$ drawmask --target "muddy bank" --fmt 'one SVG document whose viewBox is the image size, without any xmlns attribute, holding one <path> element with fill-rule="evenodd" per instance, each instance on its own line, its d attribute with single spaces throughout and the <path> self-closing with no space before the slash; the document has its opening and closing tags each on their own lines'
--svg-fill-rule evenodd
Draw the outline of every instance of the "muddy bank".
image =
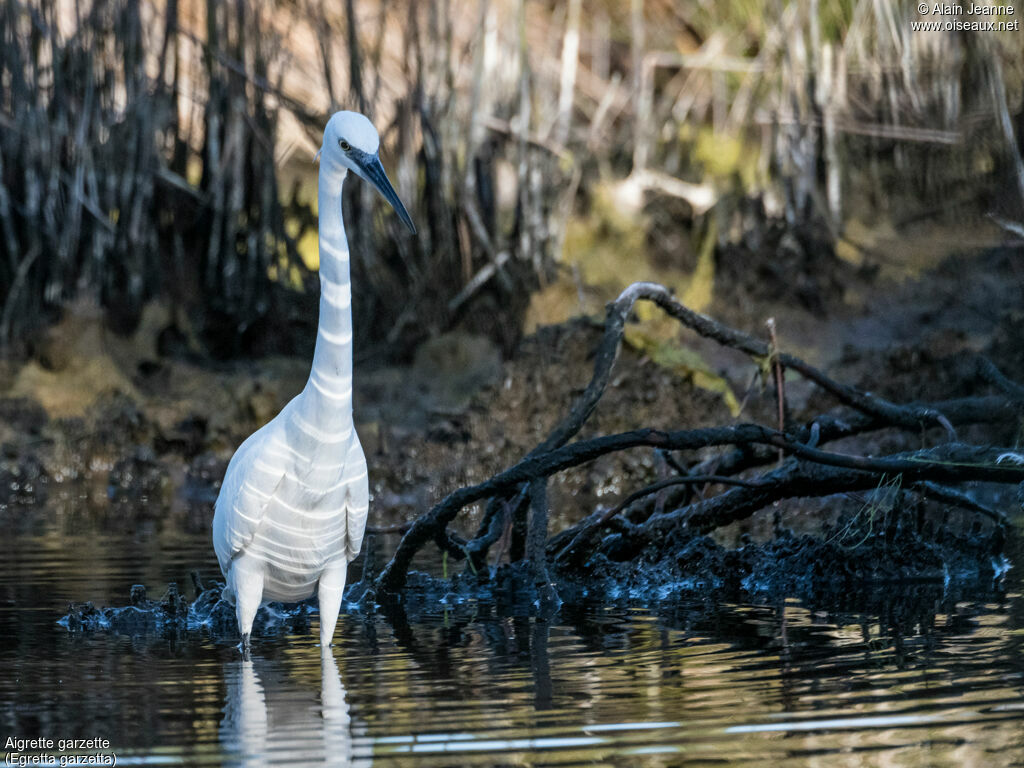
<svg viewBox="0 0 1024 768">
<path fill-rule="evenodd" d="M 237 444 L 268 420 L 304 385 L 309 361 L 277 357 L 228 367 L 147 356 L 143 342 L 119 340 L 96 328 L 93 341 L 59 367 L 47 367 L 36 358 L 9 375 L 7 391 L 0 393 L 0 442 L 4 450 L 0 465 L 0 504 L 18 518 L 29 516 L 52 495 L 53 504 L 84 500 L 96 515 L 117 507 L 122 515 L 158 519 L 161 525 L 208 525 L 223 472 Z M 373 501 L 371 525 L 393 526 L 415 515 L 437 498 L 462 485 L 483 479 L 519 459 L 539 441 L 590 377 L 592 351 L 602 335 L 598 325 L 582 320 L 544 329 L 524 341 L 513 359 L 503 362 L 494 346 L 480 337 L 454 333 L 426 344 L 412 365 L 401 367 L 364 366 L 356 376 L 355 417 L 370 467 Z M 716 394 L 691 388 L 686 381 L 631 350 L 624 350 L 614 384 L 587 431 L 590 435 L 648 424 L 710 423 L 729 416 Z M 606 460 L 555 483 L 551 494 L 570 520 L 573 508 L 589 508 L 657 470 L 651 455 Z M 87 401 L 81 371 L 99 367 L 105 371 L 99 394 Z M 68 334 L 80 333 L 80 319 L 70 318 Z"/>
<path fill-rule="evenodd" d="M 177 526 L 189 531 L 208 531 L 220 480 L 235 446 L 278 411 L 303 386 L 309 363 L 301 358 L 272 358 L 226 367 L 187 359 L 159 357 L 152 337 L 160 323 L 150 322 L 132 339 L 113 338 L 93 316 L 70 316 L 53 336 L 76 343 L 3 371 L 0 434 L 0 514 L 17 525 L 27 525 L 43 508 L 63 505 L 123 525 Z M 523 341 L 509 361 L 483 338 L 454 333 L 425 344 L 411 366 L 363 366 L 356 377 L 356 419 L 371 469 L 371 527 L 395 530 L 456 488 L 484 480 L 514 463 L 536 446 L 565 414 L 592 374 L 601 328 L 589 320 L 543 328 Z M 592 557 L 573 571 L 552 574 L 565 598 L 585 599 L 588 590 L 641 597 L 712 587 L 719 593 L 805 590 L 812 585 L 948 580 L 953 573 L 986 584 L 998 575 L 1004 530 L 932 501 L 905 512 L 870 493 L 789 501 L 705 537 L 677 532 L 641 553 L 621 535 L 628 518 L 604 531 Z M 923 282 L 899 284 L 877 293 L 875 309 L 824 322 L 814 358 L 849 382 L 900 401 L 983 394 L 990 388 L 974 374 L 970 357 L 982 352 L 1011 374 L 1024 371 L 1024 354 L 1014 335 L 1021 291 L 1014 251 L 999 250 L 947 260 Z M 642 427 L 677 429 L 745 422 L 774 423 L 777 411 L 772 388 L 749 359 L 683 334 L 670 343 L 703 356 L 706 368 L 675 364 L 643 336 L 626 338 L 607 390 L 579 435 L 580 439 Z M 633 490 L 675 474 L 678 462 L 713 459 L 713 448 L 673 456 L 648 448 L 606 456 L 552 478 L 548 492 L 552 534 L 598 510 L 612 507 Z M 944 431 L 936 425 L 916 434 L 887 429 L 840 440 L 837 449 L 871 456 L 941 443 Z M 787 382 L 788 419 L 807 422 L 831 407 L 826 397 L 802 381 Z M 516 569 L 503 565 L 507 547 L 498 545 L 487 563 L 494 580 L 465 577 L 472 596 L 517 584 Z M 350 582 L 379 569 L 397 543 L 397 533 L 379 534 L 352 567 Z M 971 425 L 962 437 L 977 442 L 1012 446 L 1019 426 L 1010 419 Z M 839 329 L 883 323 L 897 305 L 906 343 L 847 332 L 842 347 L 834 346 Z M 453 567 L 432 546 L 417 556 L 415 567 L 432 575 Z M 959 334 L 935 319 L 936 307 L 962 311 L 976 309 Z M 945 295 L 971 264 L 988 274 L 983 286 Z M 1012 513 L 1017 502 L 984 487 L 967 489 L 977 499 Z M 474 533 L 482 510 L 475 506 L 462 512 L 454 528 L 465 537 Z M 790 307 L 779 317 L 800 317 L 811 327 L 806 308 Z"/>
</svg>

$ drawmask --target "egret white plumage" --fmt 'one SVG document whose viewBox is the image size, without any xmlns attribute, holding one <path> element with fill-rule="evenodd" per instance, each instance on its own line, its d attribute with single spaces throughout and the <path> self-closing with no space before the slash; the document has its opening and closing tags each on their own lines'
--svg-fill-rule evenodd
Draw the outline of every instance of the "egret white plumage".
<svg viewBox="0 0 1024 768">
<path fill-rule="evenodd" d="M 414 234 L 416 228 L 387 177 L 379 159 L 379 135 L 370 121 L 361 114 L 344 111 L 334 114 L 327 123 L 319 155 L 319 244 L 321 289 L 319 323 L 311 372 L 305 388 L 272 420 L 244 441 L 231 459 L 216 503 L 213 530 L 214 547 L 226 581 L 225 598 L 234 599 L 243 648 L 248 651 L 253 620 L 262 600 L 299 601 L 318 594 L 321 647 L 330 645 L 342 599 L 348 562 L 356 557 L 361 546 L 368 513 L 368 482 L 366 461 L 354 427 L 352 411 L 352 323 L 349 254 L 341 207 L 343 185 L 349 170 L 374 185 Z"/>
</svg>

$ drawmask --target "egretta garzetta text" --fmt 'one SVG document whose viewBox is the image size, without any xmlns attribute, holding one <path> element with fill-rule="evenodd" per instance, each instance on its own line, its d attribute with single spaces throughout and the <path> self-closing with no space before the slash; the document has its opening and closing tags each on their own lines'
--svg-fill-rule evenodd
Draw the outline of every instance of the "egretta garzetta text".
<svg viewBox="0 0 1024 768">
<path fill-rule="evenodd" d="M 329 118 L 319 152 L 318 207 L 321 293 L 318 330 L 310 375 L 303 391 L 290 401 L 276 417 L 249 437 L 232 456 L 216 503 L 213 530 L 214 547 L 226 582 L 224 597 L 234 601 L 244 651 L 249 652 L 252 625 L 261 601 L 295 602 L 318 595 L 321 647 L 330 646 L 341 604 L 347 566 L 360 550 L 367 518 L 369 494 L 366 460 L 355 430 L 352 411 L 353 340 L 349 251 L 342 214 L 342 188 L 349 171 L 374 185 L 414 234 L 414 224 L 388 179 L 379 159 L 379 135 L 369 120 L 361 114 L 341 110 Z"/>
</svg>

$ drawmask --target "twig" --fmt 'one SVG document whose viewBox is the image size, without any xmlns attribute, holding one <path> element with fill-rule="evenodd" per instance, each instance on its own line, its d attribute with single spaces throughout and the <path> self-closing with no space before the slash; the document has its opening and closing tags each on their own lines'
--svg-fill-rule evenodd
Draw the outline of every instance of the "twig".
<svg viewBox="0 0 1024 768">
<path fill-rule="evenodd" d="M 412 523 L 411 521 L 405 521 L 403 522 L 385 526 L 366 526 L 365 533 L 378 534 L 404 533 L 411 527 Z"/>
<path fill-rule="evenodd" d="M 1002 217 L 989 212 L 988 217 L 998 225 L 1002 229 L 1019 238 L 1024 238 L 1024 224 L 1019 223 Z M 944 205 L 943 208 L 947 212 L 950 206 Z"/>
<path fill-rule="evenodd" d="M 869 413 L 825 413 L 811 423 L 794 429 L 789 435 L 796 441 L 815 446 L 881 429 L 895 426 Z M 986 396 L 953 399 L 931 403 L 912 403 L 907 405 L 941 412 L 947 416 L 951 424 L 958 426 L 973 424 L 997 424 L 1013 418 L 1015 414 L 1014 408 L 1004 397 Z M 741 446 L 701 464 L 698 470 L 714 464 L 715 472 L 729 476 L 768 463 L 775 456 L 775 452 L 748 446 Z M 918 432 L 919 428 L 894 425 L 900 428 Z M 817 441 L 813 440 L 812 433 L 817 430 Z"/>
<path fill-rule="evenodd" d="M 777 358 L 784 367 L 792 369 L 834 396 L 841 402 L 863 412 L 877 416 L 895 426 L 918 428 L 927 423 L 937 423 L 945 428 L 951 439 L 956 439 L 956 433 L 949 421 L 943 414 L 932 409 L 915 406 L 901 406 L 835 381 L 813 366 L 799 358 L 781 352 Z M 651 283 L 637 283 L 626 290 L 637 288 L 642 297 L 655 302 L 665 311 L 690 329 L 707 338 L 755 357 L 768 358 L 772 351 L 766 343 L 719 323 L 711 318 L 693 311 L 676 301 L 665 287 Z"/>
<path fill-rule="evenodd" d="M 510 257 L 509 251 L 503 250 L 495 256 L 493 260 L 482 267 L 448 303 L 448 310 L 453 313 L 491 279 L 503 267 Z"/>
<path fill-rule="evenodd" d="M 984 515 L 1000 526 L 1005 525 L 1007 521 L 1006 515 L 1002 512 L 979 503 L 957 490 L 926 481 L 911 484 L 911 489 L 923 495 L 944 503 L 954 505 Z"/>
<path fill-rule="evenodd" d="M 994 463 L 1000 451 L 995 448 L 948 444 L 929 450 L 879 459 L 835 454 L 806 447 L 773 430 L 754 424 L 669 432 L 647 428 L 578 442 L 538 456 L 528 456 L 512 467 L 479 484 L 457 490 L 415 521 L 375 584 L 381 592 L 395 592 L 404 585 L 413 555 L 426 543 L 439 535 L 463 507 L 481 499 L 504 493 L 521 485 L 591 461 L 603 455 L 635 447 L 648 446 L 674 450 L 703 448 L 726 444 L 758 443 L 784 447 L 801 458 L 849 470 L 844 476 L 851 487 L 866 487 L 877 483 L 877 474 L 902 472 L 908 480 L 935 480 L 945 482 L 976 480 L 1013 483 L 1024 482 L 1024 466 L 998 465 Z M 777 498 L 796 495 L 822 495 L 811 483 L 819 476 L 791 469 L 805 464 L 793 463 L 778 471 L 797 472 L 791 483 L 800 492 L 778 491 L 779 480 L 752 488 L 735 489 L 702 504 L 722 504 L 723 499 L 737 493 L 748 494 L 746 503 L 738 506 L 727 500 L 725 513 L 709 513 L 686 518 L 689 523 L 713 528 L 744 516 Z M 729 514 L 740 515 L 727 520 Z"/>
<path fill-rule="evenodd" d="M 568 152 L 563 148 L 549 141 L 526 132 L 518 131 L 509 122 L 491 115 L 487 115 L 480 118 L 480 123 L 490 131 L 508 137 L 515 137 L 518 133 L 524 143 L 534 148 L 543 150 L 560 159 L 568 161 L 572 159 Z"/>
<path fill-rule="evenodd" d="M 969 480 L 988 480 L 1013 483 L 1024 477 L 1024 467 L 1016 467 L 1020 472 L 1014 475 L 1001 473 L 994 461 L 999 449 L 959 444 L 945 444 L 934 448 L 877 459 L 839 455 L 806 449 L 794 451 L 799 455 L 805 451 L 811 454 L 805 457 L 823 459 L 826 466 L 805 461 L 792 461 L 760 478 L 757 488 L 738 488 L 680 509 L 653 515 L 633 532 L 644 541 L 654 540 L 683 523 L 697 533 L 706 532 L 742 519 L 773 502 L 786 498 L 817 497 L 855 490 L 877 488 L 879 474 L 902 473 L 906 482 L 934 481 L 941 482 L 963 482 Z"/>
<path fill-rule="evenodd" d="M 604 334 L 596 352 L 592 378 L 583 393 L 574 403 L 568 415 L 552 431 L 545 440 L 528 453 L 524 461 L 557 449 L 578 433 L 593 411 L 603 394 L 619 351 L 626 320 L 638 300 L 645 299 L 653 302 L 690 329 L 705 337 L 755 357 L 771 359 L 772 351 L 770 345 L 726 326 L 704 315 L 694 312 L 675 300 L 666 288 L 658 284 L 637 282 L 627 287 L 616 300 L 607 305 Z M 901 406 L 836 382 L 804 361 L 791 355 L 779 353 L 775 356 L 779 365 L 791 368 L 833 395 L 841 402 L 862 412 L 861 422 L 917 430 L 926 422 L 940 423 L 954 439 L 957 434 L 949 419 L 938 409 L 929 405 L 912 404 Z M 487 551 L 479 534 L 468 546 L 482 559 Z M 842 426 L 836 421 L 830 426 L 834 432 L 842 432 Z M 820 428 L 821 439 L 829 439 L 829 429 Z M 513 506 L 513 518 L 522 508 L 521 502 Z M 799 439 L 807 440 L 810 434 L 807 430 Z"/>
<path fill-rule="evenodd" d="M 547 477 L 534 480 L 529 484 L 530 506 L 530 515 L 527 540 L 527 559 L 532 564 L 534 582 L 540 584 L 548 582 L 545 552 L 548 526 Z"/>
<path fill-rule="evenodd" d="M 598 532 L 614 518 L 639 500 L 650 496 L 672 487 L 715 483 L 750 488 L 758 488 L 762 484 L 757 481 L 750 481 L 713 474 L 704 474 L 669 478 L 652 484 L 631 494 L 611 508 L 595 516 L 590 516 L 584 522 L 565 531 L 552 539 L 549 549 L 555 552 L 553 560 L 564 561 L 572 552 L 580 550 Z"/>
<path fill-rule="evenodd" d="M 23 258 L 18 266 L 15 276 L 5 296 L 3 311 L 0 315 L 0 345 L 5 349 L 10 339 L 11 321 L 18 304 L 18 295 L 32 266 L 42 251 L 36 244 Z"/>
<path fill-rule="evenodd" d="M 981 357 L 977 360 L 979 374 L 983 379 L 1003 392 L 1006 396 L 1019 405 L 1024 403 L 1024 387 L 1010 380 L 987 358 Z"/>
<path fill-rule="evenodd" d="M 885 474 L 903 473 L 911 477 L 920 471 L 922 462 L 930 465 L 935 471 L 926 473 L 929 479 L 955 481 L 967 478 L 973 480 L 1011 483 L 1024 481 L 1024 467 L 1016 467 L 1019 473 L 1007 474 L 1001 471 L 1006 466 L 995 463 L 999 453 L 993 446 L 974 446 L 957 443 L 946 444 L 930 450 L 879 458 L 855 456 L 822 451 L 790 440 L 781 435 L 774 435 L 767 441 L 771 444 L 781 446 L 800 458 L 820 464 Z M 943 456 L 942 448 L 950 448 L 950 456 Z"/>
<path fill-rule="evenodd" d="M 769 318 L 766 322 L 770 339 L 770 349 L 769 364 L 772 369 L 776 393 L 778 417 L 778 422 L 777 426 L 780 432 L 785 432 L 785 398 L 783 374 L 783 370 L 779 360 L 779 347 L 776 332 L 775 318 Z M 778 456 L 779 462 L 783 462 L 784 454 L 783 449 L 780 447 Z"/>
<path fill-rule="evenodd" d="M 511 510 L 525 502 L 529 486 L 524 485 L 517 496 L 510 501 L 503 497 L 493 497 L 488 504 L 475 537 L 467 545 L 466 549 L 471 562 L 478 572 L 482 569 L 489 548 L 501 539 L 507 528 Z"/>
</svg>

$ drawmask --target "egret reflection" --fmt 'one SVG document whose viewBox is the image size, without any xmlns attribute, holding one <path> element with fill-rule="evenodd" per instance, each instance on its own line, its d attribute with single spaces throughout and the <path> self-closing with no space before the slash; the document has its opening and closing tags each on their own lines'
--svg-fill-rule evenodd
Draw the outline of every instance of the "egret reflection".
<svg viewBox="0 0 1024 768">
<path fill-rule="evenodd" d="M 225 753 L 225 765 L 237 766 L 290 765 L 317 766 L 370 766 L 372 759 L 354 754 L 352 726 L 346 691 L 335 659 L 329 648 L 323 648 L 320 655 L 321 683 L 319 693 L 302 679 L 290 674 L 283 662 L 264 659 L 242 659 L 225 664 L 226 701 L 220 726 L 220 741 Z"/>
</svg>

